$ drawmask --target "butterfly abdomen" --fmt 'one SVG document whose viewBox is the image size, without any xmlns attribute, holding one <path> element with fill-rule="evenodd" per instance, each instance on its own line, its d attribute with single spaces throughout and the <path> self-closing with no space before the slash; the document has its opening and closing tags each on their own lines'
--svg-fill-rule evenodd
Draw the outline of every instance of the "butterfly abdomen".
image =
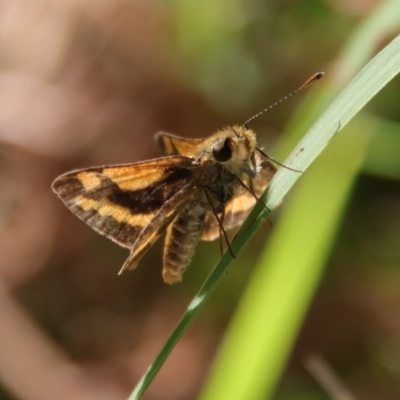
<svg viewBox="0 0 400 400">
<path fill-rule="evenodd" d="M 191 207 L 184 210 L 178 215 L 168 228 L 164 248 L 164 256 L 163 277 L 165 282 L 170 284 L 178 282 L 182 279 L 182 275 L 193 255 L 195 247 L 199 240 L 200 233 L 202 232 L 205 216 L 205 211 L 204 207 L 191 204 Z"/>
</svg>

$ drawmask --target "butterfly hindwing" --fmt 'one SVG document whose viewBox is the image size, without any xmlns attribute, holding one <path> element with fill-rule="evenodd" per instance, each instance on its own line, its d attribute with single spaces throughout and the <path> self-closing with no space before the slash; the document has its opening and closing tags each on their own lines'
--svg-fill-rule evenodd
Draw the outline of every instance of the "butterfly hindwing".
<svg viewBox="0 0 400 400">
<path fill-rule="evenodd" d="M 230 230 L 240 225 L 246 218 L 257 201 L 253 195 L 247 190 L 241 187 L 240 192 L 236 195 L 226 204 L 223 219 L 223 225 L 225 230 Z M 259 172 L 251 181 L 254 193 L 258 197 L 260 197 L 267 187 L 276 171 L 276 169 L 274 165 L 268 161 L 264 160 L 261 163 Z M 220 227 L 213 213 L 209 211 L 206 214 L 203 230 L 201 236 L 202 240 L 212 241 L 219 237 L 220 233 Z"/>
<path fill-rule="evenodd" d="M 178 214 L 181 212 L 182 207 L 194 193 L 193 185 L 189 182 L 178 189 L 175 194 L 165 201 L 161 208 L 156 212 L 149 224 L 147 224 L 140 233 L 140 235 L 132 245 L 130 255 L 121 269 L 120 273 L 127 269 L 134 269 L 146 252 L 167 228 Z"/>
<path fill-rule="evenodd" d="M 166 156 L 173 155 L 179 155 L 189 157 L 194 157 L 198 155 L 203 148 L 206 139 L 191 139 L 183 138 L 168 133 L 162 132 L 158 132 L 155 136 L 156 141 L 160 150 L 161 154 Z"/>
</svg>

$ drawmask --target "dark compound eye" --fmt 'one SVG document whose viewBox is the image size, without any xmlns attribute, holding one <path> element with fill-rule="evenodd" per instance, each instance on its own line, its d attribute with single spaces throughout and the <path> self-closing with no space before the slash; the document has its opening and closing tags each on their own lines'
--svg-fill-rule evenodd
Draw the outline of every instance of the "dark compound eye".
<svg viewBox="0 0 400 400">
<path fill-rule="evenodd" d="M 229 160 L 232 156 L 232 151 L 230 145 L 230 140 L 228 137 L 225 141 L 215 145 L 212 151 L 214 157 L 216 161 L 221 162 L 225 162 Z"/>
</svg>

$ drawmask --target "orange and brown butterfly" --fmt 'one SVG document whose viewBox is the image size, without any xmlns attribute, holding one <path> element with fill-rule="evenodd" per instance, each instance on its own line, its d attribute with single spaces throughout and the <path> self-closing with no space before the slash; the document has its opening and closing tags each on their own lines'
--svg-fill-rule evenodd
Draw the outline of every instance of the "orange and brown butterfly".
<svg viewBox="0 0 400 400">
<path fill-rule="evenodd" d="M 170 284 L 180 281 L 183 273 L 193 254 L 198 240 L 213 240 L 229 229 L 241 224 L 269 183 L 276 171 L 268 156 L 257 146 L 255 133 L 246 126 L 253 117 L 242 126 L 228 127 L 205 139 L 185 139 L 165 133 L 157 133 L 156 138 L 163 157 L 148 161 L 123 165 L 95 167 L 73 171 L 60 176 L 53 182 L 52 189 L 72 212 L 98 232 L 106 236 L 118 244 L 129 249 L 130 253 L 120 272 L 135 268 L 145 253 L 162 234 L 166 232 L 163 261 L 163 277 L 165 282 Z M 296 92 L 320 77 L 315 75 Z"/>
</svg>

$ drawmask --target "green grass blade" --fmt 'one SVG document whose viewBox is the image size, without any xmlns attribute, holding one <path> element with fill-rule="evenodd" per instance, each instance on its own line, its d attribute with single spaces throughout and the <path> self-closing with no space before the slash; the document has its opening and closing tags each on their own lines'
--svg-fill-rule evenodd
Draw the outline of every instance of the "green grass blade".
<svg viewBox="0 0 400 400">
<path fill-rule="evenodd" d="M 274 230 L 267 247 L 261 258 L 243 297 L 223 343 L 213 372 L 201 399 L 206 400 L 223 400 L 266 399 L 270 397 L 283 367 L 302 320 L 320 279 L 326 259 L 330 253 L 331 244 L 335 237 L 340 220 L 351 192 L 353 182 L 358 173 L 368 146 L 371 134 L 366 134 L 365 126 L 360 131 L 360 124 L 352 124 L 353 130 L 348 129 L 333 140 L 332 144 L 307 173 Z"/>
<path fill-rule="evenodd" d="M 336 100 L 304 138 L 292 153 L 286 164 L 304 171 L 322 151 L 339 129 L 344 127 L 357 112 L 383 87 L 400 71 L 400 37 L 391 43 L 365 67 Z M 140 381 L 129 398 L 130 400 L 139 399 L 156 375 L 170 353 L 214 288 L 231 261 L 231 257 L 229 253 L 225 253 L 189 306 L 186 312 L 154 361 Z M 276 175 L 270 186 L 267 205 L 271 210 L 278 204 L 293 185 L 300 175 L 282 168 Z M 260 211 L 261 207 L 257 205 L 243 225 L 236 239 L 232 245 L 233 251 L 237 254 L 250 239 L 255 230 L 261 225 L 267 214 L 266 210 Z"/>
</svg>

